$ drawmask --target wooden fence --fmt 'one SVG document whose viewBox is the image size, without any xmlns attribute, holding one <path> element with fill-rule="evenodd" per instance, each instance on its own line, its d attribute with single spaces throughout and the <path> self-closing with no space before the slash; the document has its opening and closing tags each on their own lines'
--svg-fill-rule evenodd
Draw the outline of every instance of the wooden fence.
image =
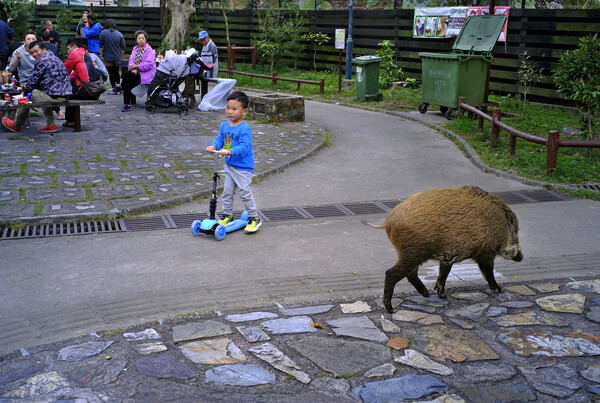
<svg viewBox="0 0 600 403">
<path fill-rule="evenodd" d="M 556 93 L 551 73 L 557 66 L 558 59 L 565 51 L 576 47 L 580 38 L 588 34 L 600 33 L 600 9 L 588 10 L 571 9 L 555 10 L 511 9 L 509 17 L 507 41 L 496 45 L 493 51 L 494 59 L 491 66 L 490 81 L 490 90 L 502 94 L 521 94 L 522 88 L 516 75 L 524 52 L 531 56 L 530 60 L 539 64 L 544 70 L 544 78 L 529 91 L 528 100 L 555 101 L 561 98 Z M 414 11 L 409 9 L 394 10 L 355 10 L 353 16 L 354 56 L 374 54 L 383 40 L 390 40 L 395 47 L 397 64 L 411 77 L 421 79 L 421 63 L 418 53 L 423 51 L 449 53 L 454 39 L 428 39 L 412 37 Z M 125 36 L 129 50 L 134 45 L 133 32 L 141 27 L 149 32 L 151 45 L 155 48 L 159 47 L 162 33 L 160 26 L 160 8 L 146 8 L 94 7 L 101 23 L 107 17 L 115 18 L 118 28 Z M 228 14 L 230 42 L 238 46 L 251 46 L 253 37 L 258 33 L 258 10 L 237 10 Z M 301 11 L 304 24 L 301 32 L 324 32 L 332 38 L 337 28 L 348 28 L 348 11 Z M 197 10 L 194 24 L 208 31 L 214 42 L 221 47 L 227 45 L 224 18 L 220 9 L 202 9 Z M 332 39 L 329 43 L 320 47 L 317 54 L 317 68 L 338 70 L 338 51 L 334 48 Z M 53 19 L 58 8 L 50 6 L 40 6 L 35 17 L 36 25 L 43 19 Z M 308 69 L 312 67 L 312 53 L 308 47 L 305 53 L 298 61 L 298 66 Z M 237 57 L 238 62 L 251 62 L 249 53 L 240 53 Z M 79 17 L 80 8 L 72 7 Z M 73 20 L 73 34 L 77 23 Z"/>
</svg>

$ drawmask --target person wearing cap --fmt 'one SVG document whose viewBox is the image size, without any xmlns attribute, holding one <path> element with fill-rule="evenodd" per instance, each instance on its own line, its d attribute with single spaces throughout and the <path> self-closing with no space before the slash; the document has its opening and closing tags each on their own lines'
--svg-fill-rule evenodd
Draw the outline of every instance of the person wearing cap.
<svg viewBox="0 0 600 403">
<path fill-rule="evenodd" d="M 218 51 L 216 46 L 209 36 L 207 32 L 203 30 L 199 32 L 199 39 L 203 47 L 201 53 L 201 61 L 209 67 L 212 68 L 203 73 L 203 76 L 207 78 L 216 78 L 218 71 Z"/>
</svg>

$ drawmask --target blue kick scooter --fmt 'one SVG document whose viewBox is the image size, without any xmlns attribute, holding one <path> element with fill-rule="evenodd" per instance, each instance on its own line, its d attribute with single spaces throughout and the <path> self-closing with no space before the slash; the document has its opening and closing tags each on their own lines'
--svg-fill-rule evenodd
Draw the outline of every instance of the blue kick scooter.
<svg viewBox="0 0 600 403">
<path fill-rule="evenodd" d="M 209 204 L 209 218 L 204 220 L 195 220 L 191 226 L 192 234 L 196 236 L 201 234 L 210 235 L 214 235 L 217 240 L 220 241 L 224 239 L 227 233 L 235 231 L 245 227 L 248 223 L 248 215 L 247 211 L 244 211 L 239 219 L 232 222 L 225 226 L 219 223 L 216 217 L 217 195 L 217 182 L 220 177 L 218 173 L 218 157 L 221 155 L 216 151 L 212 153 L 215 157 L 215 165 L 213 174 L 212 195 Z"/>
</svg>

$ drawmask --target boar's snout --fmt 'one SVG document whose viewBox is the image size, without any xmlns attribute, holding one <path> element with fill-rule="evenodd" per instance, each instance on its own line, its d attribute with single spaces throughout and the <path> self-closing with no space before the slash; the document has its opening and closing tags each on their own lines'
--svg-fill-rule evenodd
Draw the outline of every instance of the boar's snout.
<svg viewBox="0 0 600 403">
<path fill-rule="evenodd" d="M 522 261 L 523 259 L 523 255 L 521 250 L 519 248 L 518 254 L 514 256 L 512 260 L 518 262 Z"/>
</svg>

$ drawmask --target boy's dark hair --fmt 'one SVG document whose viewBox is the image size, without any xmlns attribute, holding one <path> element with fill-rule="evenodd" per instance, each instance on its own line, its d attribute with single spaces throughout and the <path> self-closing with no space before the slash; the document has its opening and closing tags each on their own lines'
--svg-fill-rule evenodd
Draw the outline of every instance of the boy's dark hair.
<svg viewBox="0 0 600 403">
<path fill-rule="evenodd" d="M 249 103 L 249 99 L 247 95 L 244 93 L 240 91 L 234 91 L 227 97 L 227 101 L 231 100 L 235 100 L 239 101 L 242 105 L 243 109 L 248 108 Z"/>
<path fill-rule="evenodd" d="M 83 41 L 81 38 L 77 37 L 72 37 L 67 40 L 67 45 L 74 45 L 78 47 L 78 48 L 83 46 Z"/>
<path fill-rule="evenodd" d="M 45 30 L 41 32 L 40 37 L 42 41 L 46 42 L 50 40 L 50 34 L 46 31 Z"/>
<path fill-rule="evenodd" d="M 29 45 L 29 49 L 30 51 L 33 47 L 38 46 L 40 50 L 42 50 L 46 49 L 45 43 L 41 41 L 37 40 L 32 42 Z"/>
</svg>

